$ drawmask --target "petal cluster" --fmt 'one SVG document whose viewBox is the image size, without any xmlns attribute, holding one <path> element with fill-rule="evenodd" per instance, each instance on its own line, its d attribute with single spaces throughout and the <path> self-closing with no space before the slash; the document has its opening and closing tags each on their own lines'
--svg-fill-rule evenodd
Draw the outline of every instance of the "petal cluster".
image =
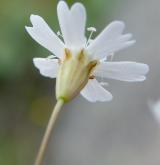
<svg viewBox="0 0 160 165">
<path fill-rule="evenodd" d="M 134 44 L 136 40 L 131 40 L 133 34 L 122 34 L 125 28 L 125 24 L 121 21 L 115 21 L 111 23 L 94 39 L 90 43 L 86 38 L 85 34 L 86 22 L 86 11 L 84 7 L 81 3 L 75 3 L 70 9 L 64 0 L 58 3 L 57 10 L 58 18 L 63 39 L 60 38 L 47 24 L 40 16 L 35 15 L 31 15 L 30 18 L 33 27 L 26 27 L 27 31 L 34 40 L 47 49 L 54 55 L 53 58 L 34 58 L 33 60 L 34 64 L 39 70 L 42 75 L 48 77 L 52 78 L 56 78 L 58 73 L 59 67 L 59 61 L 61 61 L 65 53 L 66 48 L 70 50 L 74 56 L 81 51 L 84 50 L 88 56 L 89 60 L 98 60 L 99 62 L 93 73 L 94 77 L 93 79 L 88 79 L 88 82 L 85 86 L 80 92 L 87 100 L 92 102 L 101 101 L 110 101 L 112 98 L 112 94 L 105 89 L 96 79 L 96 77 L 101 77 L 114 79 L 122 81 L 135 82 L 144 81 L 146 77 L 145 76 L 149 70 L 148 65 L 140 63 L 134 62 L 125 61 L 119 62 L 112 62 L 107 61 L 107 57 L 117 52 Z M 94 33 L 97 30 L 93 28 L 87 28 Z"/>
</svg>

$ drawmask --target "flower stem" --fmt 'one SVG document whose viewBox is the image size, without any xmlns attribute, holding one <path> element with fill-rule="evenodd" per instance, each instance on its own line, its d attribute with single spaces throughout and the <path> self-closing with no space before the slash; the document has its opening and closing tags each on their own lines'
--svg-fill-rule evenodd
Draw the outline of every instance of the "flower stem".
<svg viewBox="0 0 160 165">
<path fill-rule="evenodd" d="M 64 101 L 61 99 L 59 99 L 56 104 L 54 108 L 49 121 L 47 126 L 46 131 L 43 138 L 40 148 L 38 152 L 37 157 L 35 161 L 35 164 L 33 165 L 41 165 L 45 155 L 46 151 L 51 135 L 53 128 L 53 127 L 58 116 L 61 109 L 64 104 Z"/>
</svg>

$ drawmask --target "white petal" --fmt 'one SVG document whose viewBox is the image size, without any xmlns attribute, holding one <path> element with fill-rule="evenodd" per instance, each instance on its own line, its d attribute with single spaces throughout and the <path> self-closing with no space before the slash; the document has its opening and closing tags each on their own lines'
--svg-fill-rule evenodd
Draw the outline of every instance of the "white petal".
<svg viewBox="0 0 160 165">
<path fill-rule="evenodd" d="M 71 10 L 70 11 L 66 3 L 67 2 L 62 1 L 61 0 L 58 4 L 57 10 L 59 22 L 63 36 L 65 42 L 68 47 L 75 47 L 77 48 L 82 47 L 84 46 L 86 41 L 85 34 L 86 15 L 86 12 L 84 6 L 80 3 L 75 3 L 71 8 Z"/>
<path fill-rule="evenodd" d="M 108 44 L 106 48 L 101 50 L 102 51 L 97 52 L 99 51 L 95 52 L 97 54 L 93 57 L 96 59 L 101 59 L 99 60 L 103 59 L 108 56 L 111 56 L 111 54 L 114 54 L 118 51 L 124 49 L 133 45 L 133 43 L 134 45 L 136 41 L 134 40 L 130 41 L 124 42 L 115 42 L 117 41 L 110 43 L 112 44 Z"/>
<path fill-rule="evenodd" d="M 93 41 L 92 44 L 89 45 L 88 49 L 91 50 L 96 51 L 94 50 L 101 49 L 102 43 L 103 45 L 107 42 L 106 41 L 114 39 L 120 36 L 122 33 L 125 27 L 124 23 L 119 21 L 115 21 L 111 23 L 94 39 L 94 43 Z"/>
<path fill-rule="evenodd" d="M 153 103 L 155 102 L 150 102 L 149 104 L 151 111 L 151 112 L 153 115 L 156 121 L 160 124 L 160 101 L 156 101 L 158 102 Z"/>
<path fill-rule="evenodd" d="M 58 63 L 58 59 L 42 58 L 34 58 L 33 61 L 34 64 L 37 69 L 39 69 L 39 70 L 41 74 L 42 75 L 46 77 L 52 78 L 56 78 L 58 71 L 59 66 Z"/>
<path fill-rule="evenodd" d="M 147 78 L 144 76 L 148 73 L 149 69 L 148 65 L 140 63 L 133 62 L 129 62 L 125 61 L 127 62 L 101 62 L 97 67 L 95 71 L 94 75 L 101 77 L 109 78 L 124 81 L 134 82 L 139 81 L 143 81 Z"/>
<path fill-rule="evenodd" d="M 112 99 L 112 94 L 103 88 L 100 84 L 96 79 L 92 79 L 94 80 L 89 80 L 89 81 L 82 91 L 81 92 L 82 96 L 85 97 L 88 101 L 93 102 L 99 101 L 103 102 L 106 101 L 111 101 Z"/>
<path fill-rule="evenodd" d="M 97 38 L 95 38 L 93 42 L 88 46 L 88 50 L 89 52 L 93 57 L 94 58 L 102 59 L 103 58 L 106 56 L 110 55 L 110 53 L 113 53 L 120 50 L 132 45 L 136 42 L 134 41 L 128 41 L 131 39 L 132 35 L 133 34 L 128 34 L 122 35 L 122 33 L 125 27 L 124 23 L 120 21 L 114 21 L 105 28 L 100 34 Z"/>
<path fill-rule="evenodd" d="M 25 27 L 27 31 L 33 39 L 37 41 L 39 44 L 43 46 L 54 54 L 58 57 L 61 58 L 63 56 L 64 50 L 64 45 L 60 39 L 57 36 L 50 28 L 44 20 L 39 16 L 35 15 L 31 15 L 30 18 L 31 22 L 33 26 L 34 27 Z"/>
</svg>

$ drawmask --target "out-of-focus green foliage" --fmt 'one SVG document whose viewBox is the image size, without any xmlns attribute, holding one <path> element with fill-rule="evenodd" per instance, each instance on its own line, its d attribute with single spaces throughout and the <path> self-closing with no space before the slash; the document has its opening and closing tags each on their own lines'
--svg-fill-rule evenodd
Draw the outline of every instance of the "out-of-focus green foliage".
<svg viewBox="0 0 160 165">
<path fill-rule="evenodd" d="M 24 26 L 30 24 L 29 18 L 30 14 L 37 14 L 43 17 L 54 30 L 54 31 L 58 31 L 59 27 L 57 18 L 56 7 L 58 1 L 50 0 L 27 0 L 29 1 L 21 0 L 16 0 L 12 1 L 6 0 L 1 0 L 0 5 L 0 165 L 27 165 L 32 164 L 36 152 L 41 138 L 41 128 L 45 126 L 53 105 L 54 103 L 54 81 L 49 79 L 43 78 L 38 72 L 32 64 L 32 57 L 47 57 L 50 53 L 31 39 L 31 37 L 26 32 Z M 96 27 L 102 29 L 101 25 L 105 25 L 108 23 L 102 21 L 107 19 L 107 15 L 112 11 L 112 6 L 119 1 L 117 0 L 81 0 L 87 8 L 88 18 L 87 25 Z M 73 0 L 67 0 L 70 5 L 76 1 Z"/>
</svg>

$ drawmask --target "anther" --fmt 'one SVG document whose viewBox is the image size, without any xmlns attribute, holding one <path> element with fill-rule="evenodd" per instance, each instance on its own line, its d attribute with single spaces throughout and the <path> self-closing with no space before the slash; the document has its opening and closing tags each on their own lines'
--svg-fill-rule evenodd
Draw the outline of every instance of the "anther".
<svg viewBox="0 0 160 165">
<path fill-rule="evenodd" d="M 93 32 L 96 32 L 97 31 L 95 27 L 89 27 L 88 26 L 87 31 Z"/>
<path fill-rule="evenodd" d="M 91 32 L 90 33 L 89 37 L 87 41 L 86 46 L 88 46 L 92 40 L 91 38 L 92 38 L 93 33 L 97 31 L 95 27 L 90 27 L 86 29 L 88 30 L 87 31 Z"/>
</svg>

